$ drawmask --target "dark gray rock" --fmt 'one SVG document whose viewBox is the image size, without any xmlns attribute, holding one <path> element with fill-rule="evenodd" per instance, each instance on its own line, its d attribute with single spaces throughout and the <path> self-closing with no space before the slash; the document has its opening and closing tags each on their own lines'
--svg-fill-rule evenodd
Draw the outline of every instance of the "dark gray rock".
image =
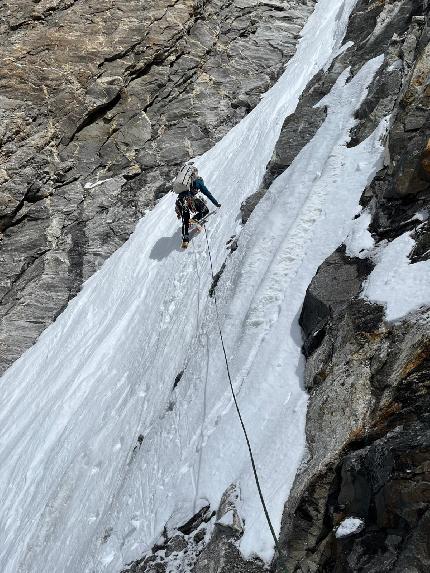
<svg viewBox="0 0 430 573">
<path fill-rule="evenodd" d="M 163 534 L 157 543 L 148 554 L 143 556 L 140 560 L 130 564 L 123 571 L 123 573 L 157 573 L 175 570 L 180 571 L 191 571 L 198 561 L 199 557 L 208 541 L 208 529 L 213 529 L 216 513 L 206 506 L 199 511 L 185 523 L 178 527 L 173 529 L 166 526 Z"/>
<path fill-rule="evenodd" d="M 247 198 L 241 205 L 240 209 L 241 215 L 242 224 L 246 224 L 250 216 L 257 205 L 264 195 L 266 190 L 263 188 L 258 190 Z"/>
<path fill-rule="evenodd" d="M 226 538 L 218 534 L 213 537 L 200 556 L 196 565 L 193 570 L 194 573 L 263 573 L 267 570 L 262 562 L 258 560 L 250 561 L 245 561 L 236 545 Z"/>
<path fill-rule="evenodd" d="M 223 495 L 216 516 L 216 526 L 227 531 L 227 535 L 239 538 L 243 535 L 244 531 L 243 521 L 242 520 L 239 513 L 238 505 L 240 501 L 240 490 L 237 484 L 232 484 Z"/>
<path fill-rule="evenodd" d="M 232 484 L 223 495 L 217 512 L 214 530 L 209 542 L 199 556 L 193 569 L 193 573 L 228 573 L 232 572 L 243 573 L 263 573 L 265 570 L 265 565 L 259 559 L 255 559 L 247 561 L 243 558 L 238 548 L 236 543 L 242 536 L 244 532 L 244 525 L 239 513 L 240 499 L 240 490 L 237 484 Z"/>
<path fill-rule="evenodd" d="M 309 356 L 319 345 L 326 327 L 330 319 L 338 316 L 352 299 L 358 295 L 361 289 L 363 279 L 369 275 L 373 267 L 369 261 L 357 258 L 351 258 L 346 255 L 344 247 L 341 247 L 328 258 L 319 269 L 307 290 L 299 321 L 305 336 L 305 340 L 303 348 L 305 356 Z"/>
<path fill-rule="evenodd" d="M 284 516 L 283 537 L 288 548 L 288 571 L 376 572 L 409 570 L 426 571 L 430 556 L 429 546 L 419 541 L 429 535 L 427 514 L 430 508 L 430 395 L 429 312 L 412 317 L 390 327 L 380 324 L 378 329 L 372 332 L 357 331 L 348 308 L 328 330 L 323 346 L 331 339 L 331 352 L 312 357 L 307 364 L 307 377 L 312 376 L 316 360 L 327 375 L 312 387 L 307 426 L 307 434 L 310 459 L 296 480 L 296 486 Z M 351 516 L 361 518 L 365 525 L 362 530 L 351 536 L 337 539 L 334 532 L 343 519 Z"/>
<path fill-rule="evenodd" d="M 158 544 L 152 548 L 152 552 L 136 562 L 128 566 L 122 573 L 153 573 L 166 570 L 189 571 L 196 573 L 263 573 L 268 570 L 260 559 L 244 560 L 237 546 L 237 542 L 244 533 L 244 525 L 239 513 L 240 499 L 240 490 L 236 484 L 232 484 L 224 493 L 217 511 L 212 511 L 209 506 L 204 507 L 181 526 L 171 530 L 166 526 L 164 534 Z"/>
<path fill-rule="evenodd" d="M 416 50 L 416 57 L 413 68 L 403 89 L 390 134 L 387 147 L 387 165 L 378 175 L 367 191 L 365 200 L 373 214 L 371 229 L 375 236 L 381 239 L 392 239 L 406 231 L 417 227 L 423 220 L 419 213 L 428 210 L 430 203 L 429 150 L 430 130 L 430 93 L 426 80 L 430 72 L 430 50 L 428 42 L 430 27 L 419 20 L 414 19 L 413 26 L 419 26 L 423 36 L 415 38 Z"/>
<path fill-rule="evenodd" d="M 419 226 L 413 236 L 416 243 L 409 257 L 412 263 L 429 260 L 430 256 L 430 221 L 428 221 L 424 224 Z"/>
</svg>

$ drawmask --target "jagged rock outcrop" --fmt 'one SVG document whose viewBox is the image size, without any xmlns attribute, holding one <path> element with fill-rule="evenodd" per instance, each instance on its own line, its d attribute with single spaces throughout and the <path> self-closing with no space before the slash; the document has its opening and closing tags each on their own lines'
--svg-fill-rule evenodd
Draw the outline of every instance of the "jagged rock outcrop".
<svg viewBox="0 0 430 573">
<path fill-rule="evenodd" d="M 266 570 L 263 563 L 258 559 L 246 561 L 242 557 L 236 543 L 244 533 L 243 523 L 238 510 L 238 503 L 240 499 L 240 490 L 236 484 L 232 484 L 224 493 L 217 511 L 211 511 L 210 506 L 205 506 L 184 524 L 171 530 L 167 524 L 161 540 L 153 547 L 152 552 L 130 566 L 122 573 L 165 573 L 172 570 L 185 571 L 192 571 L 196 573 L 249 573 L 262 573 Z"/>
<path fill-rule="evenodd" d="M 307 433 L 310 460 L 296 481 L 296 488 L 285 516 L 284 541 L 289 549 L 288 571 L 378 572 L 383 571 L 427 571 L 430 556 L 429 547 L 421 541 L 428 538 L 429 531 L 428 513 L 430 508 L 429 357 L 429 312 L 417 313 L 402 322 L 392 325 L 384 323 L 382 308 L 356 298 L 351 300 L 344 312 L 331 322 L 320 348 L 308 359 L 306 385 L 311 394 L 308 416 Z M 365 523 L 362 530 L 344 538 L 336 538 L 336 528 L 348 517 L 358 517 Z"/>
<path fill-rule="evenodd" d="M 79 290 L 83 282 L 127 239 L 139 217 L 167 191 L 177 165 L 209 148 L 258 103 L 260 95 L 277 79 L 294 50 L 302 27 L 313 8 L 315 0 L 281 2 L 262 0 L 237 0 L 224 3 L 217 0 L 166 0 L 145 2 L 113 0 L 80 3 L 73 0 L 49 0 L 17 2 L 9 1 L 0 7 L 0 53 L 3 63 L 0 85 L 1 146 L 0 193 L 0 373 L 27 348 Z"/>
<path fill-rule="evenodd" d="M 146 555 L 123 571 L 123 573 L 166 573 L 168 564 L 173 568 L 189 569 L 194 567 L 209 540 L 214 527 L 214 523 L 216 518 L 216 512 L 212 511 L 208 505 L 203 507 L 190 519 L 185 523 L 173 529 L 169 528 L 169 524 L 167 524 L 161 538 L 158 542 L 152 549 L 151 554 Z"/>
<path fill-rule="evenodd" d="M 350 258 L 342 246 L 323 263 L 308 290 L 301 317 L 304 334 L 304 352 L 307 357 L 305 384 L 310 393 L 307 421 L 308 458 L 301 468 L 285 510 L 281 539 L 288 552 L 287 570 L 291 572 L 425 572 L 429 569 L 430 504 L 429 363 L 430 320 L 429 309 L 424 308 L 392 324 L 385 320 L 383 307 L 360 298 L 363 285 L 373 266 L 371 260 Z M 409 256 L 412 263 L 428 259 L 429 237 L 426 216 L 430 206 L 430 179 L 428 173 L 428 143 L 430 136 L 430 106 L 428 80 L 430 76 L 428 3 L 405 1 L 396 2 L 359 2 L 350 21 L 349 35 L 355 42 L 353 61 L 358 53 L 366 59 L 384 51 L 386 58 L 382 73 L 375 78 L 367 99 L 357 114 L 358 121 L 349 145 L 355 145 L 369 134 L 384 114 L 392 113 L 385 165 L 362 195 L 362 203 L 372 215 L 370 229 L 376 245 L 411 231 L 417 243 Z M 268 180 L 292 159 L 283 136 L 269 171 Z M 360 519 L 361 526 L 344 536 L 336 533 L 339 526 L 351 517 Z M 321 90 L 328 76 L 323 76 L 309 91 Z M 312 101 L 311 93 L 302 98 L 302 110 L 306 110 L 306 98 Z M 348 60 L 348 49 L 340 58 L 344 65 Z M 286 122 L 285 130 L 297 121 L 294 117 Z M 328 77 L 337 68 L 339 57 L 329 71 Z"/>
<path fill-rule="evenodd" d="M 237 546 L 237 544 L 244 532 L 244 525 L 240 516 L 237 505 L 240 500 L 240 492 L 235 483 L 226 490 L 223 496 L 217 512 L 215 527 L 209 542 L 199 557 L 196 565 L 193 570 L 194 573 L 229 573 L 233 571 L 237 573 L 262 573 L 264 570 L 264 564 L 258 559 L 246 561 L 243 558 Z"/>
</svg>

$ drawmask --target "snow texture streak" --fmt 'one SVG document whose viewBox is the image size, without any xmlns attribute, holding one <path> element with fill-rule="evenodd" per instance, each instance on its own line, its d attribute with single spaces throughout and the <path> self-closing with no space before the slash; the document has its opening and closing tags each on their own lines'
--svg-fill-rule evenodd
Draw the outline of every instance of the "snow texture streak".
<svg viewBox="0 0 430 573">
<path fill-rule="evenodd" d="M 216 509 L 225 490 L 233 481 L 241 487 L 240 512 L 246 526 L 240 547 L 246 557 L 254 553 L 269 561 L 273 553 L 273 543 L 260 506 L 244 439 L 233 407 L 216 327 L 213 302 L 208 295 L 211 280 L 204 236 L 195 236 L 187 252 L 179 251 L 180 233 L 173 209 L 175 197 L 169 195 L 142 219 L 130 240 L 110 258 L 33 347 L 7 371 L 1 380 L 0 417 L 0 569 L 3 573 L 86 572 L 119 571 L 127 563 L 142 556 L 158 538 L 165 524 L 181 525 L 208 502 Z M 307 396 L 302 388 L 301 337 L 297 319 L 307 286 L 319 265 L 347 237 L 362 191 L 380 165 L 385 122 L 365 141 L 355 148 L 346 148 L 354 113 L 365 96 L 367 88 L 383 57 L 368 62 L 353 79 L 347 69 L 321 104 L 329 107 L 326 121 L 288 170 L 275 181 L 241 233 L 238 250 L 231 256 L 217 288 L 223 330 L 238 398 L 254 449 L 264 491 L 273 522 L 279 531 L 283 506 L 304 451 Z M 197 163 L 207 185 L 224 206 L 210 221 L 208 233 L 216 269 L 225 261 L 227 239 L 240 231 L 239 208 L 242 201 L 259 187 L 285 117 L 293 112 L 306 84 L 340 47 L 348 17 L 356 1 L 320 0 L 304 31 L 298 50 L 279 82 L 266 94 L 259 106 Z M 174 390 L 174 380 L 183 369 L 184 374 Z"/>
</svg>

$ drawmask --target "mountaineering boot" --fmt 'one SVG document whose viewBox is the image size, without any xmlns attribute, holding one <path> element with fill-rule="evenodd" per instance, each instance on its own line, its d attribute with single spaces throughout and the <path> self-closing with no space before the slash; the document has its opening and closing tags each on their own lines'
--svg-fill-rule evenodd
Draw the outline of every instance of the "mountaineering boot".
<svg viewBox="0 0 430 573">
<path fill-rule="evenodd" d="M 187 234 L 186 236 L 184 236 L 182 240 L 181 247 L 182 249 L 186 249 L 187 248 L 189 243 L 189 238 Z"/>
</svg>

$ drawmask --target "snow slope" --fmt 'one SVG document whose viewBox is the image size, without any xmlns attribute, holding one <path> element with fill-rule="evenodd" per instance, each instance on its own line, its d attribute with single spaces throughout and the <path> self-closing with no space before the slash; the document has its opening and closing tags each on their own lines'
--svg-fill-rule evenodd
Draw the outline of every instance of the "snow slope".
<svg viewBox="0 0 430 573">
<path fill-rule="evenodd" d="M 141 556 L 158 538 L 166 521 L 179 525 L 208 500 L 215 509 L 229 483 L 238 482 L 241 493 L 241 513 L 247 525 L 240 547 L 246 556 L 254 552 L 269 560 L 273 552 L 273 543 L 263 517 L 252 476 L 247 451 L 232 403 L 216 329 L 213 302 L 207 295 L 211 280 L 203 235 L 195 238 L 187 252 L 179 252 L 180 235 L 173 210 L 174 197 L 170 194 L 142 219 L 130 240 L 109 259 L 32 349 L 13 365 L 0 380 L 0 569 L 3 573 L 119 571 L 124 564 Z M 240 235 L 239 250 L 230 258 L 218 289 L 222 324 L 235 385 L 256 456 L 263 488 L 274 524 L 279 529 L 283 506 L 304 450 L 304 428 L 307 398 L 301 386 L 300 332 L 296 321 L 307 285 L 320 264 L 347 235 L 362 190 L 378 167 L 383 152 L 379 141 L 385 124 L 357 148 L 346 148 L 353 117 L 382 58 L 369 62 L 350 82 L 346 70 L 321 105 L 329 106 L 326 122 L 288 170 L 276 180 Z M 209 223 L 209 238 L 216 269 L 226 257 L 225 241 L 240 229 L 238 214 L 241 201 L 258 188 L 285 117 L 294 111 L 298 98 L 311 77 L 340 49 L 346 23 L 356 0 L 320 0 L 304 31 L 297 52 L 279 82 L 265 96 L 259 106 L 197 163 L 209 187 L 224 207 Z M 172 390 L 176 375 L 186 369 L 177 389 Z M 144 442 L 136 448 L 140 434 Z"/>
</svg>

